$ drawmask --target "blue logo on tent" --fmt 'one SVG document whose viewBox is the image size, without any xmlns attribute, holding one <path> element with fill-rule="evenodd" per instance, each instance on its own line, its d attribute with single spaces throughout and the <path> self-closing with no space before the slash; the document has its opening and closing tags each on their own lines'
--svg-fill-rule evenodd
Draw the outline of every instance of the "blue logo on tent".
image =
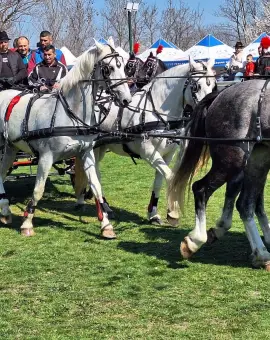
<svg viewBox="0 0 270 340">
<path fill-rule="evenodd" d="M 158 48 L 159 45 L 161 45 L 166 48 L 172 48 L 174 47 L 170 44 L 172 43 L 169 43 L 162 39 L 160 39 L 156 41 L 150 48 Z"/>
<path fill-rule="evenodd" d="M 224 45 L 224 43 L 216 38 L 210 34 L 206 36 L 195 45 L 202 46 L 211 47 L 220 45 Z"/>
</svg>

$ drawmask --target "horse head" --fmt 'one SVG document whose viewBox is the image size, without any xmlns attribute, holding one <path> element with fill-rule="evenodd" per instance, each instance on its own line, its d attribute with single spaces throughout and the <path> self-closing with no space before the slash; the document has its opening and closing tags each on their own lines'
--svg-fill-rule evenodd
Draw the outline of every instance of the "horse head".
<svg viewBox="0 0 270 340">
<path fill-rule="evenodd" d="M 190 67 L 190 71 L 187 79 L 185 85 L 185 89 L 190 88 L 190 93 L 193 99 L 193 101 L 197 102 L 201 101 L 204 97 L 216 89 L 216 80 L 215 76 L 216 72 L 212 69 L 216 60 L 212 59 L 208 60 L 208 62 L 196 62 L 190 57 L 189 63 Z"/>
<path fill-rule="evenodd" d="M 138 73 L 140 68 L 142 67 L 143 63 L 143 62 L 140 58 L 136 57 L 134 52 L 131 52 L 130 55 L 130 57 L 127 62 L 125 66 L 125 73 L 127 77 L 132 77 L 137 78 Z"/>
<path fill-rule="evenodd" d="M 155 77 L 166 70 L 168 69 L 165 65 L 158 57 L 154 56 L 152 52 L 150 52 L 150 53 L 142 68 L 140 70 L 138 74 L 139 81 L 138 82 L 138 87 L 142 88 L 144 86 L 147 84 Z"/>
<path fill-rule="evenodd" d="M 98 60 L 95 66 L 93 76 L 94 79 L 99 79 L 98 87 L 105 89 L 106 93 L 111 95 L 115 97 L 116 94 L 120 103 L 126 105 L 131 101 L 131 97 L 129 89 L 127 84 L 124 66 L 124 61 L 122 57 L 115 51 L 113 42 L 110 42 L 110 45 L 103 45 L 96 41 L 97 55 Z"/>
</svg>

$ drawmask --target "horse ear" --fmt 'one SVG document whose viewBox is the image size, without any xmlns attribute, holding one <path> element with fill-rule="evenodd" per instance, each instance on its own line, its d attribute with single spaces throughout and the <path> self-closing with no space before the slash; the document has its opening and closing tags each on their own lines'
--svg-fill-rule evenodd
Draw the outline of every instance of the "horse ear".
<svg viewBox="0 0 270 340">
<path fill-rule="evenodd" d="M 108 41 L 108 43 L 114 50 L 115 48 L 114 40 L 112 36 L 110 36 L 107 41 Z"/>
<path fill-rule="evenodd" d="M 194 68 L 195 70 L 197 66 L 197 64 L 191 56 L 189 56 L 189 61 L 190 69 Z"/>
<path fill-rule="evenodd" d="M 103 49 L 104 45 L 98 42 L 98 41 L 94 39 L 94 41 L 98 51 L 101 52 Z"/>
<path fill-rule="evenodd" d="M 207 63 L 207 67 L 208 69 L 212 69 L 214 67 L 215 63 L 215 59 L 214 58 L 210 58 Z"/>
</svg>

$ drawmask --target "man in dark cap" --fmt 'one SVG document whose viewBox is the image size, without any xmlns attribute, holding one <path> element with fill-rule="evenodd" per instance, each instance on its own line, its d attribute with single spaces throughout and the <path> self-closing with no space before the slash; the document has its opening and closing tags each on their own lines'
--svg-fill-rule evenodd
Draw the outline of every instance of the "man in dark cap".
<svg viewBox="0 0 270 340">
<path fill-rule="evenodd" d="M 15 85 L 22 83 L 27 81 L 27 71 L 25 66 L 19 54 L 15 52 L 9 50 L 9 41 L 10 39 L 5 31 L 0 31 L 0 90 L 8 89 Z"/>
</svg>

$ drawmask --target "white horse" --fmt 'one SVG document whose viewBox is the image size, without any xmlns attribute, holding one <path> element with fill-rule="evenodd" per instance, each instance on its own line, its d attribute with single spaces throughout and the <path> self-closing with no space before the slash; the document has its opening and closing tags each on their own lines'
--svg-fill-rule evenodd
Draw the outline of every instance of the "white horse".
<svg viewBox="0 0 270 340">
<path fill-rule="evenodd" d="M 215 74 L 212 68 L 214 64 L 214 60 L 209 60 L 207 64 L 197 63 L 191 60 L 189 64 L 181 65 L 170 69 L 162 73 L 162 75 L 154 80 L 143 88 L 143 91 L 135 93 L 129 106 L 121 113 L 122 117 L 121 122 L 121 130 L 133 132 L 143 131 L 154 129 L 161 131 L 165 129 L 168 122 L 172 129 L 176 127 L 180 128 L 183 123 L 183 109 L 187 104 L 193 107 L 199 101 L 212 91 L 216 85 Z M 150 202 L 148 208 L 148 214 L 149 220 L 153 223 L 162 224 L 162 220 L 158 213 L 157 208 L 163 176 L 168 184 L 172 173 L 168 165 L 171 161 L 177 147 L 176 143 L 165 138 L 135 138 L 135 140 L 127 143 L 127 148 L 123 149 L 123 145 L 119 144 L 111 144 L 100 147 L 95 150 L 97 173 L 100 177 L 100 172 L 98 168 L 99 163 L 105 155 L 107 149 L 119 155 L 128 156 L 127 149 L 147 162 L 155 169 L 155 175 Z M 84 205 L 84 193 L 87 182 L 78 160 L 76 160 L 75 173 L 75 190 L 77 197 L 77 205 Z M 115 125 L 119 123 L 119 108 L 113 104 L 108 115 L 101 125 L 104 130 L 111 130 L 115 129 Z M 172 225 L 177 225 L 179 216 L 176 203 L 168 208 L 167 219 Z M 183 134 L 186 133 L 187 128 L 183 128 Z"/>
<path fill-rule="evenodd" d="M 36 180 L 33 196 L 26 208 L 23 223 L 21 227 L 21 233 L 26 236 L 34 235 L 32 221 L 36 205 L 43 195 L 45 183 L 52 165 L 56 161 L 73 157 L 80 157 L 83 163 L 84 169 L 90 185 L 96 198 L 102 207 L 103 201 L 101 187 L 95 169 L 95 160 L 93 149 L 96 132 L 84 135 L 89 126 L 93 127 L 96 122 L 93 112 L 94 102 L 99 86 L 101 86 L 122 105 L 128 104 L 132 100 L 125 78 L 123 59 L 108 45 L 103 45 L 96 42 L 96 46 L 85 52 L 74 67 L 61 81 L 62 101 L 58 94 L 47 94 L 36 100 L 32 105 L 28 125 L 28 132 L 25 139 L 21 139 L 22 133 L 25 129 L 25 116 L 29 101 L 33 94 L 24 95 L 14 107 L 9 120 L 5 121 L 5 115 L 8 104 L 20 92 L 13 90 L 7 90 L 0 93 L 0 146 L 5 148 L 4 156 L 0 164 L 0 206 L 3 222 L 11 222 L 11 213 L 3 184 L 7 171 L 14 161 L 17 151 L 21 150 L 25 152 L 38 154 L 39 158 Z M 113 231 L 106 212 L 100 210 L 99 217 L 103 237 L 109 237 Z M 101 78 L 101 82 L 93 81 Z"/>
</svg>

